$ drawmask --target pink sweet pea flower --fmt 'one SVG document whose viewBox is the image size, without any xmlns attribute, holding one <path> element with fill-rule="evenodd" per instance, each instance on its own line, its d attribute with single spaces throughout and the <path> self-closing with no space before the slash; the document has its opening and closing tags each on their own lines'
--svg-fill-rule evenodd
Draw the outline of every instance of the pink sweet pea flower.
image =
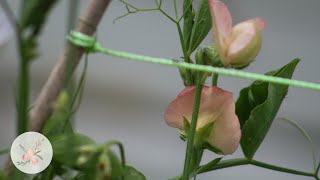
<svg viewBox="0 0 320 180">
<path fill-rule="evenodd" d="M 22 158 L 24 161 L 28 161 L 30 159 L 30 155 L 28 153 L 24 153 L 22 157 Z"/>
<path fill-rule="evenodd" d="M 224 3 L 217 0 L 208 0 L 211 12 L 213 29 L 215 45 L 218 50 L 222 63 L 227 67 L 241 68 L 247 66 L 258 54 L 261 48 L 262 41 L 261 32 L 265 27 L 266 25 L 265 21 L 261 18 L 257 18 L 245 21 L 240 23 L 233 27 L 232 26 L 232 19 L 229 11 L 227 7 Z"/>
<path fill-rule="evenodd" d="M 28 161 L 34 154 L 34 151 L 32 149 L 28 149 L 26 153 L 25 152 L 23 156 L 22 157 L 22 158 L 24 161 Z"/>
<path fill-rule="evenodd" d="M 223 90 L 217 87 L 213 87 L 203 86 L 200 104 L 200 106 L 196 130 L 198 130 L 210 123 L 214 122 L 214 123 L 209 136 L 206 140 L 209 144 L 217 148 L 223 152 L 223 154 L 230 154 L 234 152 L 237 148 L 241 137 L 241 133 L 240 126 L 238 118 L 235 113 L 235 104 L 231 93 Z M 167 124 L 172 127 L 184 130 L 184 117 L 190 122 L 192 118 L 192 115 L 196 86 L 186 88 L 177 96 L 175 100 L 170 103 L 166 110 L 165 115 L 165 120 Z"/>
<path fill-rule="evenodd" d="M 31 159 L 31 160 L 32 165 L 36 165 L 40 162 L 39 161 L 34 155 Z"/>
</svg>

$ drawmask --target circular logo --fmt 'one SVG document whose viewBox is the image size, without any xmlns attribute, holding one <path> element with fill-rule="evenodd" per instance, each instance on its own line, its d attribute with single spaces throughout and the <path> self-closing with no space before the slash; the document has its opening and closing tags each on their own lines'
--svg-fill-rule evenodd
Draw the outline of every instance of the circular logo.
<svg viewBox="0 0 320 180">
<path fill-rule="evenodd" d="M 30 174 L 36 174 L 42 171 L 48 167 L 52 159 L 53 153 L 52 146 L 49 140 L 43 135 L 37 132 L 27 132 L 18 136 L 14 141 L 11 147 L 10 155 L 13 163 L 19 170 L 25 173 Z"/>
</svg>

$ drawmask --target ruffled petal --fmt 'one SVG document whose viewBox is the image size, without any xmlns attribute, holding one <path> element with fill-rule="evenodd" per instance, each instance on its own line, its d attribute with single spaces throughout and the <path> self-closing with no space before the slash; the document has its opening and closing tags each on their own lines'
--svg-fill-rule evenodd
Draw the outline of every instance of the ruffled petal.
<svg viewBox="0 0 320 180">
<path fill-rule="evenodd" d="M 232 39 L 228 49 L 227 56 L 227 63 L 229 64 L 238 65 L 242 65 L 240 64 L 246 65 L 249 63 L 256 57 L 260 50 L 261 46 L 261 34 L 259 30 L 256 28 L 258 27 L 262 28 L 262 25 L 260 25 L 254 20 L 250 20 L 241 23 L 237 25 L 233 28 L 232 35 Z"/>
<path fill-rule="evenodd" d="M 222 113 L 224 106 L 223 106 L 227 98 L 232 98 L 232 94 L 217 87 L 213 87 L 203 86 L 202 91 L 200 106 L 197 124 L 197 129 L 204 127 L 207 124 L 214 121 Z M 167 124 L 172 127 L 176 128 L 183 129 L 183 117 L 184 117 L 191 122 L 194 100 L 196 88 L 197 87 L 194 86 L 186 88 L 179 94 L 175 100 L 170 103 L 166 110 L 165 115 L 165 119 Z"/>
<path fill-rule="evenodd" d="M 170 103 L 165 112 L 165 120 L 168 126 L 180 129 L 182 130 L 183 128 L 183 117 L 187 118 L 189 120 L 191 119 L 195 92 L 195 86 L 191 86 L 193 87 L 188 87 L 183 90 L 176 98 L 175 100 Z"/>
<path fill-rule="evenodd" d="M 209 5 L 212 18 L 212 22 L 214 37 L 215 44 L 219 51 L 219 53 L 222 59 L 225 59 L 226 49 L 227 51 L 227 45 L 228 47 L 226 40 L 231 33 L 232 31 L 232 18 L 230 14 L 229 10 L 225 4 L 223 2 L 215 0 L 207 0 L 209 1 Z"/>
<path fill-rule="evenodd" d="M 208 139 L 209 144 L 219 149 L 225 154 L 230 154 L 234 152 L 237 148 L 239 144 L 241 136 L 241 133 L 239 120 L 235 113 L 235 104 L 232 98 L 233 97 L 229 97 L 224 104 L 223 110 L 219 117 L 217 117 L 214 123 L 214 125 L 211 131 L 211 133 Z"/>
<path fill-rule="evenodd" d="M 217 87 L 213 87 L 203 86 L 202 90 L 199 113 L 198 117 L 197 126 L 197 130 L 205 126 L 209 123 L 214 122 L 210 135 L 207 140 L 210 144 L 222 150 L 224 154 L 229 154 L 235 151 L 238 146 L 240 140 L 241 134 L 240 126 L 239 121 L 235 113 L 235 104 L 231 93 Z M 165 121 L 169 126 L 183 130 L 183 124 L 184 116 L 189 121 L 191 121 L 194 100 L 196 88 L 195 86 L 191 87 L 187 87 L 179 94 L 175 100 L 170 103 L 166 110 L 165 115 Z"/>
<path fill-rule="evenodd" d="M 231 33 L 232 29 L 232 18 L 231 16 L 228 8 L 223 2 L 215 0 L 209 0 L 209 4 L 212 18 L 213 26 L 214 30 L 215 28 L 215 33 L 219 35 L 219 37 L 224 38 L 229 34 Z"/>
</svg>

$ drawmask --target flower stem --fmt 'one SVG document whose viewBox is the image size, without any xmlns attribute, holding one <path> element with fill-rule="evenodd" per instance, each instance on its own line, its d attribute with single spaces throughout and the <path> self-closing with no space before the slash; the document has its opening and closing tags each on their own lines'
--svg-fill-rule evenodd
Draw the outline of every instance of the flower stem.
<svg viewBox="0 0 320 180">
<path fill-rule="evenodd" d="M 190 131 L 187 140 L 187 146 L 185 159 L 183 175 L 183 180 L 189 180 L 191 163 L 193 148 L 194 139 L 196 131 L 196 126 L 198 118 L 199 111 L 200 105 L 201 96 L 202 88 L 202 84 L 198 82 L 197 83 L 195 95 L 193 109 L 192 118 L 190 127 Z"/>
<path fill-rule="evenodd" d="M 215 73 L 213 73 L 212 80 L 212 86 L 217 86 L 218 82 L 218 80 L 219 74 Z"/>
<path fill-rule="evenodd" d="M 237 158 L 239 159 L 234 159 L 222 161 L 220 162 L 215 166 L 210 168 L 205 165 L 198 168 L 197 173 L 198 174 L 216 170 L 221 169 L 238 166 L 245 165 L 252 165 L 263 168 L 281 172 L 298 175 L 312 177 L 316 178 L 318 180 L 318 178 L 316 174 L 314 173 L 312 173 L 301 171 L 296 170 L 282 167 L 273 165 L 258 161 L 244 158 Z"/>
</svg>

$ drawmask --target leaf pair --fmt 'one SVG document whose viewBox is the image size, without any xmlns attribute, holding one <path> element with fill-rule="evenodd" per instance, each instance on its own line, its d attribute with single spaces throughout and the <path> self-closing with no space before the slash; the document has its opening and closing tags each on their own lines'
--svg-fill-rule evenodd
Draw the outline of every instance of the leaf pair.
<svg viewBox="0 0 320 180">
<path fill-rule="evenodd" d="M 236 113 L 240 121 L 242 131 L 241 146 L 245 156 L 250 159 L 252 159 L 266 135 L 288 91 L 288 86 L 258 81 L 254 81 L 250 86 L 245 88 L 241 90 L 240 95 L 236 103 Z M 294 71 L 300 60 L 296 59 L 291 62 L 285 66 L 280 69 L 266 73 L 266 75 L 291 79 Z"/>
<path fill-rule="evenodd" d="M 192 0 L 184 0 L 183 8 L 184 16 L 183 36 L 188 54 L 191 54 L 200 44 L 207 35 L 209 32 L 212 26 L 211 16 L 209 8 L 208 1 L 206 0 L 200 0 L 198 10 L 195 16 L 194 15 L 192 4 Z"/>
</svg>

